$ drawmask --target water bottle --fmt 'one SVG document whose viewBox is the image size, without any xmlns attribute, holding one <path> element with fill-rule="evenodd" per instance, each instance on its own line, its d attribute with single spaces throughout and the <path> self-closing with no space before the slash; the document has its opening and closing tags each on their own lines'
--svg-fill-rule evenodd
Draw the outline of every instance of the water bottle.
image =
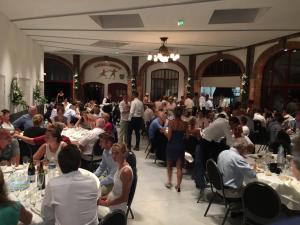
<svg viewBox="0 0 300 225">
<path fill-rule="evenodd" d="M 281 144 L 278 148 L 277 159 L 277 167 L 282 169 L 284 167 L 285 159 L 284 153 L 284 149 L 282 145 Z"/>
</svg>

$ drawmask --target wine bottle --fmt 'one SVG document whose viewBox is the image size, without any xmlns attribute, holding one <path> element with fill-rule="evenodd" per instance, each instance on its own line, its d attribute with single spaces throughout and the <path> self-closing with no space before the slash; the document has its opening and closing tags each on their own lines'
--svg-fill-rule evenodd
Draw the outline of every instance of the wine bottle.
<svg viewBox="0 0 300 225">
<path fill-rule="evenodd" d="M 45 189 L 45 172 L 43 167 L 43 163 L 44 162 L 40 161 L 40 164 L 38 172 L 38 180 L 39 178 L 38 182 L 38 186 L 40 183 L 39 189 L 41 190 Z"/>
<path fill-rule="evenodd" d="M 28 169 L 28 179 L 30 183 L 36 182 L 35 181 L 35 165 L 34 167 L 33 159 L 31 159 L 30 162 Z"/>
</svg>

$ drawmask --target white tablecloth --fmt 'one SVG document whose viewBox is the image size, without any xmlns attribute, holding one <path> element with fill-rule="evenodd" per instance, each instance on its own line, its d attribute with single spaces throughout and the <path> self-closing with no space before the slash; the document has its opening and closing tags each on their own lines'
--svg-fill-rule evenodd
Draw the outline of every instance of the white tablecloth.
<svg viewBox="0 0 300 225">
<path fill-rule="evenodd" d="M 36 188 L 37 183 L 35 182 L 36 183 L 31 183 L 28 189 L 21 191 L 11 192 L 9 193 L 9 197 L 13 200 L 17 200 L 21 202 L 25 207 L 27 209 L 32 212 L 33 216 L 33 219 L 31 224 L 35 225 L 39 224 L 43 224 L 40 211 L 41 207 L 42 198 L 41 193 L 40 191 L 37 191 L 36 196 L 36 202 L 34 206 L 31 202 L 29 195 L 33 193 Z M 84 175 L 93 177 L 96 180 L 97 186 L 99 190 L 99 197 L 101 192 L 100 186 L 100 182 L 96 175 L 84 169 L 80 168 L 79 167 L 79 171 Z M 10 175 L 11 167 L 3 167 L 4 171 L 3 170 L 5 178 L 6 182 L 7 183 L 8 183 L 9 175 Z M 20 168 L 20 169 L 16 170 L 16 173 L 22 173 L 27 174 L 27 169 L 23 168 L 22 169 L 22 164 Z M 46 183 L 48 180 L 48 176 L 46 176 Z"/>
<path fill-rule="evenodd" d="M 266 173 L 258 173 L 257 176 L 258 181 L 265 183 L 271 186 L 279 195 L 283 204 L 284 204 L 289 208 L 295 210 L 300 210 L 300 182 L 298 181 L 294 178 L 289 176 L 283 175 L 279 175 L 272 173 L 271 176 L 267 176 Z"/>
<path fill-rule="evenodd" d="M 72 142 L 76 141 L 76 142 L 80 140 L 89 130 L 81 128 L 67 128 L 62 131 L 62 135 L 63 135 L 69 138 L 71 141 Z"/>
</svg>

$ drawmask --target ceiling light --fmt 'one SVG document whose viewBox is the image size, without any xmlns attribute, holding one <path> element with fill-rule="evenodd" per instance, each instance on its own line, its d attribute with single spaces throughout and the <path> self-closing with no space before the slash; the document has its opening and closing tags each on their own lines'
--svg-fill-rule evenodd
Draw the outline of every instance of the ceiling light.
<svg viewBox="0 0 300 225">
<path fill-rule="evenodd" d="M 153 60 L 155 62 L 159 61 L 162 62 L 167 62 L 171 59 L 173 61 L 175 61 L 179 59 L 180 57 L 179 53 L 174 51 L 170 49 L 165 45 L 168 38 L 166 37 L 161 37 L 162 45 L 159 49 L 157 54 L 150 54 L 147 56 L 147 60 L 149 61 Z"/>
<path fill-rule="evenodd" d="M 295 49 L 291 52 L 296 53 L 298 51 Z"/>
</svg>

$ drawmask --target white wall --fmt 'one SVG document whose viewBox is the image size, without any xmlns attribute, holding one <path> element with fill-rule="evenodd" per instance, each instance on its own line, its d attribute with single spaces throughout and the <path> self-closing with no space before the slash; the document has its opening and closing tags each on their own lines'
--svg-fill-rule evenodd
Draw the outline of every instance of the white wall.
<svg viewBox="0 0 300 225">
<path fill-rule="evenodd" d="M 18 82 L 21 89 L 24 93 L 26 104 L 32 104 L 32 91 L 37 81 L 38 80 L 43 81 L 44 77 L 44 52 L 41 46 L 28 37 L 13 24 L 9 21 L 7 17 L 0 13 L 0 26 L 1 30 L 0 35 L 0 109 L 5 108 L 11 109 L 10 96 L 10 86 L 11 82 L 14 77 L 18 78 Z"/>
</svg>

